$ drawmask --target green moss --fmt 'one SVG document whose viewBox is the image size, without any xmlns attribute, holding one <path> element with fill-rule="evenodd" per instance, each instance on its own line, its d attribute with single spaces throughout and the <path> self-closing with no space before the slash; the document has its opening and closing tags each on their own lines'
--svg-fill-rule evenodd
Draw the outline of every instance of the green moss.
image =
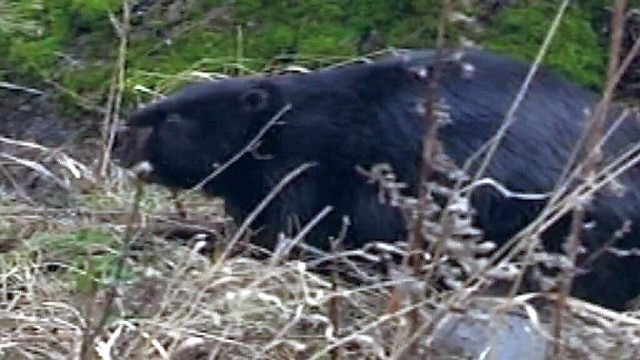
<svg viewBox="0 0 640 360">
<path fill-rule="evenodd" d="M 11 34 L 0 29 L 0 53 L 4 54 L 8 54 L 10 50 L 11 46 Z M 4 67 L 9 65 L 8 62 L 7 56 L 3 56 L 5 57 L 0 57 L 0 67 Z"/>
<path fill-rule="evenodd" d="M 86 228 L 73 233 L 68 233 L 40 236 L 32 240 L 32 245 L 47 257 L 58 262 L 64 262 L 71 271 L 63 271 L 61 276 L 70 276 L 78 291 L 86 291 L 90 286 L 94 286 L 96 282 L 104 281 L 111 278 L 115 274 L 118 257 L 118 241 L 111 235 L 98 229 Z M 129 278 L 133 275 L 127 266 L 122 273 L 124 277 Z"/>
<path fill-rule="evenodd" d="M 146 39 L 134 42 L 128 54 L 127 83 L 127 88 L 130 89 L 136 85 L 140 85 L 160 91 L 164 91 L 175 86 L 164 84 L 167 80 L 172 83 L 176 80 L 175 76 L 182 72 L 197 71 L 207 71 L 226 72 L 223 65 L 231 61 L 234 56 L 235 40 L 232 34 L 219 32 L 202 32 L 194 29 L 177 36 L 168 44 Z"/>
<path fill-rule="evenodd" d="M 326 56 L 342 56 L 355 55 L 353 46 L 350 40 L 354 35 L 347 29 L 334 24 L 320 24 L 310 23 L 301 26 L 297 52 L 305 54 L 316 54 Z"/>
<path fill-rule="evenodd" d="M 591 27 L 588 17 L 580 8 L 573 7 L 568 10 L 563 19 L 544 59 L 544 64 L 557 69 L 573 80 L 593 88 L 598 88 L 602 83 L 606 60 L 605 51 L 599 43 L 597 35 Z M 548 2 L 542 2 L 535 5 L 510 9 L 501 13 L 493 22 L 485 38 L 484 44 L 489 48 L 499 52 L 506 53 L 516 58 L 530 61 L 535 58 L 557 11 L 557 6 Z"/>
<path fill-rule="evenodd" d="M 33 40 L 15 39 L 11 44 L 7 58 L 10 63 L 14 65 L 18 73 L 26 75 L 36 73 L 43 76 L 50 76 L 54 70 L 57 62 L 56 50 L 60 48 L 60 39 L 53 37 L 49 37 L 41 39 Z"/>
<path fill-rule="evenodd" d="M 295 56 L 303 65 L 312 66 L 355 56 L 359 38 L 374 28 L 390 47 L 434 47 L 437 26 L 441 8 L 441 0 L 309 0 L 305 1 L 225 0 L 202 0 L 185 2 L 157 2 L 140 16 L 134 16 L 135 26 L 131 35 L 127 57 L 127 83 L 125 103 L 137 100 L 133 88 L 138 84 L 164 93 L 187 81 L 184 75 L 191 71 L 219 72 L 232 75 L 260 70 L 273 59 L 284 54 Z M 99 105 L 105 98 L 113 72 L 118 49 L 118 39 L 108 17 L 110 11 L 119 16 L 121 0 L 7 0 L 11 10 L 9 17 L 25 27 L 0 27 L 0 51 L 9 55 L 0 59 L 0 65 L 27 79 L 44 78 L 57 82 L 68 90 Z M 478 39 L 490 48 L 526 60 L 533 59 L 554 16 L 557 5 L 550 1 L 522 1 L 522 7 L 505 11 L 490 24 L 486 34 L 474 34 L 449 25 L 447 32 L 450 44 L 456 44 L 461 34 Z M 605 53 L 590 25 L 597 11 L 596 0 L 586 0 L 583 10 L 571 8 L 544 63 L 560 70 L 574 80 L 592 86 L 601 83 Z M 174 4 L 179 4 L 179 11 L 169 10 Z M 77 99 L 66 97 L 72 105 Z M 306 62 L 312 58 L 323 61 Z M 0 13 L 0 25 L 5 18 Z"/>
<path fill-rule="evenodd" d="M 0 50 L 7 54 L 3 66 L 11 69 L 13 77 L 21 78 L 23 82 L 33 83 L 44 80 L 55 82 L 68 91 L 59 94 L 64 102 L 73 105 L 78 100 L 68 94 L 75 94 L 96 104 L 102 101 L 110 80 L 114 56 L 117 43 L 108 16 L 108 11 L 118 10 L 119 0 L 53 0 L 41 2 L 34 0 L 21 1 L 9 0 L 10 8 L 13 12 L 12 19 L 18 19 L 22 23 L 28 23 L 38 31 L 16 31 L 0 33 Z M 70 105 L 65 109 L 73 109 Z"/>
<path fill-rule="evenodd" d="M 79 13 L 82 19 L 97 21 L 101 20 L 105 12 L 110 11 L 115 11 L 120 5 L 120 0 L 62 0 L 63 3 L 66 3 L 71 11 Z"/>
<path fill-rule="evenodd" d="M 83 97 L 91 101 L 98 102 L 104 100 L 103 97 L 108 91 L 110 84 L 109 79 L 111 78 L 113 71 L 111 64 L 108 65 L 100 63 L 87 63 L 80 70 L 69 69 L 61 73 L 59 81 L 61 85 L 78 93 L 83 95 Z"/>
</svg>

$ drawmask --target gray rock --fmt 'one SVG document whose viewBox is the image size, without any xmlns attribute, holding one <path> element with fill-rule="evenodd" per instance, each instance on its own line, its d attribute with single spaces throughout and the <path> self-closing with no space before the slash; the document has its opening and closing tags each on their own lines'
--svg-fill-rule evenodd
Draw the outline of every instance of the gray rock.
<svg viewBox="0 0 640 360">
<path fill-rule="evenodd" d="M 491 318 L 488 312 L 475 309 L 464 313 L 452 313 L 447 316 L 436 330 L 432 347 L 438 351 L 439 358 L 515 360 L 544 360 L 549 345 L 545 338 L 536 330 L 527 317 L 517 313 L 507 313 L 500 317 Z M 495 357 L 490 353 L 493 349 Z"/>
</svg>

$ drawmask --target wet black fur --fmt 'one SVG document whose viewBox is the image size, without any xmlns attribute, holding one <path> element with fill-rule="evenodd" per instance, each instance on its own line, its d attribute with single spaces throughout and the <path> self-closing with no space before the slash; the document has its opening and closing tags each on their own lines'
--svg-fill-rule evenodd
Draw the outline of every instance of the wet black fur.
<svg viewBox="0 0 640 360">
<path fill-rule="evenodd" d="M 191 85 L 161 101 L 151 104 L 130 116 L 129 122 L 132 127 L 152 127 L 153 131 L 135 159 L 148 159 L 155 167 L 154 180 L 169 187 L 189 188 L 213 171 L 212 163 L 222 164 L 241 149 L 286 104 L 293 106 L 266 135 L 258 149 L 259 157 L 248 154 L 204 187 L 208 194 L 224 197 L 233 216 L 242 220 L 286 174 L 303 163 L 312 162 L 315 166 L 293 181 L 264 212 L 253 226 L 267 229 L 260 241 L 264 245 L 274 245 L 274 233 L 284 228 L 289 215 L 296 214 L 304 223 L 329 204 L 335 209 L 306 240 L 316 246 L 327 248 L 327 236 L 339 233 L 342 215 L 348 215 L 352 222 L 347 239 L 347 247 L 359 246 L 371 240 L 394 240 L 404 236 L 405 226 L 397 211 L 379 203 L 372 188 L 356 170 L 356 166 L 367 168 L 376 163 L 390 163 L 401 181 L 409 184 L 408 193 L 416 191 L 425 121 L 417 105 L 423 103 L 427 82 L 408 69 L 426 67 L 434 61 L 431 51 L 409 51 L 403 55 L 368 64 L 360 64 L 303 74 L 291 74 L 266 77 L 246 77 Z M 597 99 L 596 95 L 545 69 L 540 69 L 516 115 L 517 120 L 507 133 L 485 173 L 515 192 L 543 192 L 552 190 L 585 124 L 585 109 L 591 109 Z M 447 67 L 441 77 L 439 91 L 451 108 L 452 123 L 441 127 L 438 135 L 447 154 L 460 165 L 495 133 L 527 73 L 528 65 L 489 52 L 470 50 L 464 52 L 463 61 L 475 67 L 470 76 L 465 76 L 461 67 Z M 577 280 L 574 293 L 589 300 L 616 308 L 640 292 L 640 260 L 636 258 L 618 259 L 605 254 L 593 266 L 594 271 Z M 640 169 L 636 166 L 620 178 L 627 187 L 622 198 L 606 192 L 596 198 L 589 213 L 597 227 L 586 232 L 583 241 L 590 250 L 607 241 L 624 219 L 640 221 Z M 486 187 L 474 194 L 474 205 L 478 211 L 477 225 L 485 231 L 487 238 L 502 243 L 534 218 L 542 203 L 507 199 Z M 619 154 L 640 139 L 640 127 L 636 119 L 628 118 L 605 146 L 607 157 Z M 546 244 L 557 251 L 566 233 L 561 225 L 549 233 Z M 615 245 L 626 248 L 640 244 L 638 226 L 634 223 L 630 234 Z"/>
</svg>

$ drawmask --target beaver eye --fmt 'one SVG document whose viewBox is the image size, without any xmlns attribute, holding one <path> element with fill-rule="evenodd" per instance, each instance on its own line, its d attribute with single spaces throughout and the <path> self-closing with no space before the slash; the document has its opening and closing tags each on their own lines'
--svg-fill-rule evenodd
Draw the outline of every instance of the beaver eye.
<svg viewBox="0 0 640 360">
<path fill-rule="evenodd" d="M 267 107 L 268 99 L 269 95 L 268 92 L 262 89 L 251 89 L 243 94 L 241 98 L 241 102 L 245 109 L 249 111 L 260 111 Z"/>
</svg>

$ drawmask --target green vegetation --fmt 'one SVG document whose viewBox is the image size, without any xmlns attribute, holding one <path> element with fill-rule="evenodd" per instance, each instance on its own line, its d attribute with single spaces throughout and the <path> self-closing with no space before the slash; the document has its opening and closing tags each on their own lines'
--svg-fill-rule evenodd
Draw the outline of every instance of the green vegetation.
<svg viewBox="0 0 640 360">
<path fill-rule="evenodd" d="M 606 61 L 606 49 L 599 44 L 598 37 L 592 28 L 587 13 L 579 8 L 574 7 L 568 10 L 551 44 L 544 63 L 549 66 L 560 70 L 573 80 L 591 87 L 597 88 L 602 84 Z M 485 43 L 488 48 L 525 60 L 531 60 L 535 57 L 546 36 L 557 10 L 557 6 L 549 3 L 540 3 L 535 5 L 511 9 L 498 15 L 491 25 Z"/>
<path fill-rule="evenodd" d="M 40 251 L 43 257 L 53 264 L 64 264 L 63 268 L 69 271 L 62 271 L 68 275 L 76 291 L 85 292 L 95 288 L 96 282 L 111 281 L 117 266 L 119 246 L 117 238 L 101 230 L 89 228 L 90 229 L 80 229 L 72 233 L 53 234 L 40 236 L 32 240 L 32 246 Z M 126 265 L 122 275 L 128 278 L 132 275 Z"/>
<path fill-rule="evenodd" d="M 434 46 L 441 1 L 332 0 L 284 1 L 240 0 L 204 0 L 200 1 L 158 1 L 142 2 L 131 14 L 132 29 L 127 57 L 127 91 L 139 84 L 162 92 L 176 85 L 172 76 L 193 70 L 231 74 L 260 70 L 282 56 L 295 57 L 296 62 L 311 66 L 356 56 L 360 37 L 375 29 L 386 46 L 401 47 L 427 47 Z M 24 82 L 51 81 L 66 90 L 61 93 L 74 103 L 80 98 L 89 103 L 102 104 L 108 91 L 115 64 L 119 40 L 110 17 L 121 20 L 122 12 L 120 0 L 9 0 L 0 5 L 0 52 L 8 55 L 0 59 L 0 74 Z M 600 1 L 586 1 L 579 7 L 574 5 L 567 14 L 544 62 L 576 81 L 597 89 L 603 78 L 606 51 L 594 29 L 594 21 L 602 16 Z M 499 13 L 484 24 L 485 30 L 478 33 L 453 24 L 447 28 L 449 44 L 457 44 L 461 36 L 475 40 L 484 46 L 528 61 L 535 56 L 557 9 L 556 1 L 523 1 L 521 7 L 510 8 Z M 469 16 L 478 10 L 463 9 Z"/>
</svg>

